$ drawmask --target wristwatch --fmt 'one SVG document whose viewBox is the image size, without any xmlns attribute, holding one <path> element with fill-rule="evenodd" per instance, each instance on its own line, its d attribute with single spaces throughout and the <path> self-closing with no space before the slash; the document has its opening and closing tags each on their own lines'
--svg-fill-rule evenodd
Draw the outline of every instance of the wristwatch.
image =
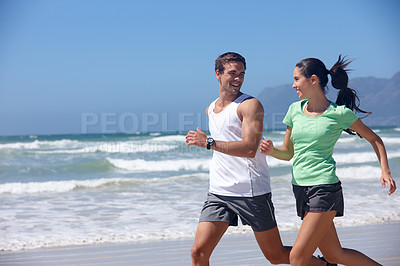
<svg viewBox="0 0 400 266">
<path fill-rule="evenodd" d="M 209 150 L 213 144 L 214 145 L 215 145 L 215 141 L 212 137 L 208 137 L 207 140 L 207 149 Z"/>
</svg>

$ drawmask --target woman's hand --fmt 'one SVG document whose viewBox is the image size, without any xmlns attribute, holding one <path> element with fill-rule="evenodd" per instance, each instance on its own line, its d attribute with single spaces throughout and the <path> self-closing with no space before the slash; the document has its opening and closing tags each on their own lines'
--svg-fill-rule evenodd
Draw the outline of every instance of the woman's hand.
<svg viewBox="0 0 400 266">
<path fill-rule="evenodd" d="M 269 140 L 262 140 L 260 146 L 260 152 L 263 154 L 267 155 L 271 155 L 274 149 L 274 146 L 272 141 L 268 139 Z"/>
<path fill-rule="evenodd" d="M 386 182 L 389 186 L 389 192 L 388 194 L 390 195 L 395 192 L 396 188 L 396 184 L 394 180 L 391 176 L 390 173 L 383 173 L 380 180 L 381 180 L 382 187 L 385 188 L 386 186 Z"/>
</svg>

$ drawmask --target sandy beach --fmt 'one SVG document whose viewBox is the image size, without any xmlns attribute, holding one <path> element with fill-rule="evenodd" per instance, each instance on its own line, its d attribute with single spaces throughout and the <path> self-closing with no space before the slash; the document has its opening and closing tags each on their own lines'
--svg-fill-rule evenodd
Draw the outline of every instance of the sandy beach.
<svg viewBox="0 0 400 266">
<path fill-rule="evenodd" d="M 184 239 L 172 241 L 156 241 L 98 245 L 76 246 L 57 248 L 48 248 L 15 252 L 0 252 L 0 265 L 175 265 L 190 265 L 190 248 L 194 239 Z M 359 250 L 384 265 L 400 265 L 400 222 L 370 225 L 338 228 L 339 236 L 343 246 Z M 211 258 L 211 265 L 272 265 L 265 259 L 260 251 L 252 234 L 242 235 L 225 235 L 215 250 Z M 290 245 L 294 242 L 297 231 L 283 231 L 281 234 L 284 245 Z M 320 254 L 318 249 L 315 254 Z"/>
</svg>

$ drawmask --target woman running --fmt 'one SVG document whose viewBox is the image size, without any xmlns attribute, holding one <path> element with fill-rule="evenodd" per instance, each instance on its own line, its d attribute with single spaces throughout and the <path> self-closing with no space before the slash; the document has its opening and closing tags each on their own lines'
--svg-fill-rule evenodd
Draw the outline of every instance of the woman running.
<svg viewBox="0 0 400 266">
<path fill-rule="evenodd" d="M 340 56 L 338 60 L 330 70 L 326 69 L 324 63 L 318 59 L 312 58 L 305 59 L 296 64 L 293 75 L 294 79 L 293 88 L 295 88 L 300 100 L 291 105 L 283 121 L 287 126 L 284 142 L 282 148 L 275 148 L 271 140 L 263 140 L 260 146 L 261 153 L 283 160 L 289 160 L 293 158 L 292 173 L 292 180 L 293 190 L 296 201 L 297 213 L 303 221 L 296 240 L 290 254 L 290 265 L 307 265 L 317 247 L 319 248 L 327 262 L 349 265 L 379 265 L 378 263 L 358 251 L 341 247 L 333 221 L 335 216 L 343 216 L 344 207 L 341 183 L 336 175 L 336 164 L 332 156 L 334 147 L 343 130 L 351 134 L 357 134 L 367 140 L 372 146 L 379 160 L 382 172 L 381 183 L 383 187 L 389 185 L 389 196 L 396 190 L 395 182 L 391 176 L 385 147 L 380 137 L 364 124 L 353 111 L 367 113 L 358 107 L 359 100 L 354 89 L 348 88 L 348 78 L 346 67 L 351 62 Z M 329 101 L 325 94 L 329 75 L 331 75 L 332 86 L 339 90 L 336 103 Z"/>
</svg>

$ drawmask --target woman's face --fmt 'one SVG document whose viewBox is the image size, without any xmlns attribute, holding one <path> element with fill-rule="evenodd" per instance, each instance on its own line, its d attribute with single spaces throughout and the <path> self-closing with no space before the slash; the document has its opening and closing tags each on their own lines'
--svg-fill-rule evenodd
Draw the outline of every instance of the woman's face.
<svg viewBox="0 0 400 266">
<path fill-rule="evenodd" d="M 312 82 L 311 78 L 307 78 L 301 73 L 299 68 L 297 67 L 295 67 L 293 74 L 294 82 L 292 86 L 292 88 L 296 89 L 299 99 L 308 99 L 309 96 L 311 92 L 311 88 Z"/>
</svg>

